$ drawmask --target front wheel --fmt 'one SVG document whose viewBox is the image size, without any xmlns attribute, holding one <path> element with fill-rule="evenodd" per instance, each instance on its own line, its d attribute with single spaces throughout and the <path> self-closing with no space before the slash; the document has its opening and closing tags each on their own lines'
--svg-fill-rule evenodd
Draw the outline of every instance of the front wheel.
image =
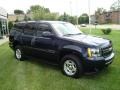
<svg viewBox="0 0 120 90">
<path fill-rule="evenodd" d="M 77 56 L 73 55 L 67 55 L 63 57 L 62 60 L 62 70 L 64 74 L 70 77 L 77 78 L 79 78 L 82 74 L 83 73 L 83 69 L 82 64 L 80 60 Z"/>
</svg>

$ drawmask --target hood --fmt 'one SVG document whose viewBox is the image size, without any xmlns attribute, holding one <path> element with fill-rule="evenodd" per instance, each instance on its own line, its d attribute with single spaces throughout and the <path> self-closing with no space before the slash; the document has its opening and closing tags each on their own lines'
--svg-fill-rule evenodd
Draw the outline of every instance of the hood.
<svg viewBox="0 0 120 90">
<path fill-rule="evenodd" d="M 83 34 L 79 35 L 74 35 L 64 36 L 64 38 L 77 41 L 78 42 L 79 42 L 89 45 L 95 46 L 102 47 L 106 46 L 110 44 L 110 41 L 106 39 L 103 39 L 103 38 L 90 35 L 86 35 Z"/>
</svg>

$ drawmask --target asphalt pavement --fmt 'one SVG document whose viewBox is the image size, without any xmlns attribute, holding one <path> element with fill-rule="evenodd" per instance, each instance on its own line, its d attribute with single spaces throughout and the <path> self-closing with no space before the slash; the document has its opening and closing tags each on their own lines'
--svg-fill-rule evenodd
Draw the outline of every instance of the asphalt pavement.
<svg viewBox="0 0 120 90">
<path fill-rule="evenodd" d="M 79 25 L 80 28 L 87 28 L 91 27 L 92 28 L 96 28 L 101 29 L 110 28 L 114 30 L 120 30 L 120 25 L 112 24 L 107 25 L 109 24 L 105 25 L 107 24 L 103 25 L 95 25 L 97 26 L 93 25 L 88 26 L 90 25 L 86 25 L 86 27 L 82 27 Z"/>
</svg>

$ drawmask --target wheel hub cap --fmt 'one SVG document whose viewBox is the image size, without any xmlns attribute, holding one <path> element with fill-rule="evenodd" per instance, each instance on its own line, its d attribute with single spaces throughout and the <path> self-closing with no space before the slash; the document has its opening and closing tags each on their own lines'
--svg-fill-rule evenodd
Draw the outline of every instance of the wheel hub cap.
<svg viewBox="0 0 120 90">
<path fill-rule="evenodd" d="M 64 64 L 64 70 L 66 74 L 71 76 L 75 74 L 77 70 L 77 68 L 75 62 L 74 62 L 71 60 L 66 60 Z"/>
<path fill-rule="evenodd" d="M 17 49 L 16 51 L 16 55 L 17 59 L 21 59 L 21 53 L 20 49 Z"/>
</svg>

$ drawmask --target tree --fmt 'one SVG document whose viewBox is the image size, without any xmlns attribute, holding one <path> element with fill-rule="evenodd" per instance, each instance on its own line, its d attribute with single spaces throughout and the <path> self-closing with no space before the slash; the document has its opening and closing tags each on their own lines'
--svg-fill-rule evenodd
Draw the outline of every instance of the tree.
<svg viewBox="0 0 120 90">
<path fill-rule="evenodd" d="M 103 8 L 97 8 L 97 10 L 95 12 L 95 17 L 98 22 L 98 20 L 100 15 L 106 12 L 107 11 Z"/>
<path fill-rule="evenodd" d="M 50 12 L 49 8 L 44 8 L 44 10 L 46 13 L 50 13 Z"/>
<path fill-rule="evenodd" d="M 59 15 L 57 14 L 59 13 L 46 13 L 44 17 L 44 20 L 58 20 Z"/>
<path fill-rule="evenodd" d="M 61 21 L 64 21 L 69 22 L 73 24 L 77 24 L 77 17 L 75 16 L 71 16 L 67 14 L 64 12 L 64 14 L 59 17 L 60 22 Z"/>
<path fill-rule="evenodd" d="M 84 13 L 78 18 L 78 23 L 81 24 L 88 24 L 89 22 L 89 18 L 88 14 Z"/>
<path fill-rule="evenodd" d="M 111 5 L 110 10 L 113 11 L 119 11 L 120 9 L 120 1 L 118 1 L 120 0 L 116 1 Z"/>
<path fill-rule="evenodd" d="M 94 12 L 97 14 L 99 14 L 99 15 L 104 13 L 105 12 L 107 11 L 103 8 L 96 8 L 98 9 Z"/>
<path fill-rule="evenodd" d="M 56 20 L 58 16 L 58 14 L 56 13 L 51 13 L 49 9 L 50 8 L 46 8 L 39 5 L 33 5 L 35 6 L 31 6 L 30 9 L 29 11 L 28 9 L 28 13 L 31 13 L 34 20 Z"/>
<path fill-rule="evenodd" d="M 24 21 L 30 21 L 32 19 L 25 14 L 24 19 Z"/>
<path fill-rule="evenodd" d="M 71 17 L 64 12 L 64 14 L 59 17 L 60 22 L 61 21 L 64 21 L 69 22 L 69 17 Z"/>
<path fill-rule="evenodd" d="M 30 14 L 32 12 L 28 9 L 26 14 Z"/>
<path fill-rule="evenodd" d="M 73 24 L 77 24 L 77 17 L 75 16 L 70 16 L 69 18 L 69 22 Z"/>
<path fill-rule="evenodd" d="M 15 11 L 14 9 L 14 14 L 19 15 L 20 14 L 24 14 L 24 11 L 16 9 Z"/>
</svg>

